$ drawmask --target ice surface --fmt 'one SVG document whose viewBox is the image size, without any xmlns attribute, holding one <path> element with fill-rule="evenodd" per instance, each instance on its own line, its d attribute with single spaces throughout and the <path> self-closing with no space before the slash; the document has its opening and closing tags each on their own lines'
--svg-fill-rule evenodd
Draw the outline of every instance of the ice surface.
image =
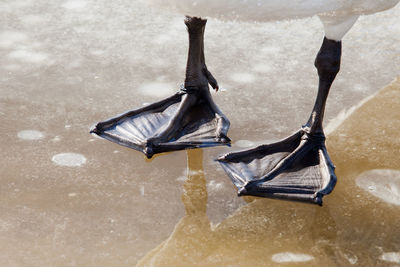
<svg viewBox="0 0 400 267">
<path fill-rule="evenodd" d="M 23 131 L 19 131 L 17 134 L 18 137 L 23 140 L 37 140 L 42 139 L 46 136 L 41 132 L 36 130 L 21 130 Z"/>
<path fill-rule="evenodd" d="M 398 252 L 386 252 L 381 255 L 380 259 L 387 262 L 397 263 L 400 264 L 400 253 Z"/>
<path fill-rule="evenodd" d="M 251 147 L 255 145 L 255 143 L 249 140 L 239 140 L 235 142 L 234 145 L 235 146 L 242 148 L 246 148 Z"/>
<path fill-rule="evenodd" d="M 37 52 L 21 49 L 17 50 L 15 50 L 9 53 L 8 56 L 8 57 L 12 59 L 16 59 L 24 62 L 33 63 L 40 63 L 48 59 L 48 55 L 44 53 L 40 52 Z"/>
<path fill-rule="evenodd" d="M 84 8 L 88 4 L 84 1 L 80 0 L 71 0 L 67 1 L 61 6 L 69 10 L 80 10 Z"/>
<path fill-rule="evenodd" d="M 367 172 L 366 172 L 359 175 L 356 180 L 357 185 L 364 190 L 388 203 L 396 205 L 400 205 L 400 171 L 396 170 L 372 170 Z"/>
<path fill-rule="evenodd" d="M 86 163 L 86 159 L 83 155 L 76 153 L 59 153 L 61 154 L 57 154 L 52 157 L 52 161 L 56 164 L 62 166 L 74 167 L 78 167 Z"/>
<path fill-rule="evenodd" d="M 12 31 L 2 31 L 4 32 L 0 32 L 0 47 L 5 48 L 11 47 L 14 46 L 19 43 L 22 43 L 28 39 L 27 34 L 23 33 L 24 32 Z"/>
<path fill-rule="evenodd" d="M 289 202 L 251 198 L 238 198 L 234 187 L 214 158 L 244 144 L 241 140 L 248 140 L 256 145 L 281 139 L 296 131 L 307 119 L 316 95 L 318 77 L 313 63 L 323 37 L 322 25 L 316 17 L 301 20 L 266 23 L 224 22 L 209 18 L 205 33 L 205 55 L 208 68 L 226 91 L 213 93 L 214 100 L 231 121 L 232 148 L 224 147 L 204 149 L 203 156 L 190 159 L 192 171 L 186 176 L 188 166 L 187 151 L 167 153 L 146 161 L 140 153 L 93 137 L 87 132 L 95 122 L 164 98 L 177 90 L 184 79 L 187 50 L 187 35 L 182 15 L 152 8 L 136 0 L 98 1 L 36 0 L 2 0 L 0 4 L 0 122 L 0 266 L 133 266 L 141 261 L 162 265 L 245 266 L 273 266 L 272 255 L 283 252 L 302 253 L 315 257 L 312 261 L 298 264 L 322 266 L 347 266 L 356 258 L 359 266 L 380 266 L 382 253 L 398 253 L 400 236 L 398 222 L 399 206 L 388 203 L 357 186 L 356 177 L 365 172 L 378 169 L 400 171 L 400 164 L 397 155 L 400 150 L 400 112 L 399 81 L 386 88 L 399 74 L 400 58 L 400 6 L 386 12 L 361 18 L 343 40 L 342 66 L 328 98 L 325 125 L 332 121 L 333 126 L 327 139 L 328 150 L 336 167 L 338 182 L 334 192 L 326 198 L 323 208 Z M 64 167 L 53 162 L 51 157 L 64 152 L 78 153 L 86 158 L 85 165 L 81 156 L 74 155 L 70 161 L 79 163 L 81 167 Z M 21 140 L 17 133 L 23 130 L 41 131 L 46 138 L 29 141 Z M 236 73 L 252 75 L 253 82 L 234 81 L 231 76 Z M 364 99 L 373 95 L 372 99 L 355 108 Z"/>
<path fill-rule="evenodd" d="M 314 257 L 310 255 L 306 254 L 297 253 L 287 252 L 282 252 L 284 253 L 279 253 L 275 254 L 272 256 L 272 260 L 277 263 L 281 263 L 300 262 L 305 262 L 313 260 Z"/>
<path fill-rule="evenodd" d="M 208 190 L 213 191 L 218 191 L 222 189 L 224 185 L 221 183 L 216 182 L 215 180 L 211 180 L 208 184 L 207 186 Z"/>
<path fill-rule="evenodd" d="M 250 73 L 233 73 L 231 76 L 231 80 L 233 80 L 235 82 L 241 84 L 239 83 L 245 84 L 254 82 L 256 78 L 256 76 Z"/>
<path fill-rule="evenodd" d="M 154 82 L 149 82 L 143 84 L 139 86 L 138 90 L 141 94 L 149 96 L 163 98 L 167 97 L 171 95 L 178 90 L 177 89 L 176 87 L 175 89 L 172 83 Z"/>
</svg>

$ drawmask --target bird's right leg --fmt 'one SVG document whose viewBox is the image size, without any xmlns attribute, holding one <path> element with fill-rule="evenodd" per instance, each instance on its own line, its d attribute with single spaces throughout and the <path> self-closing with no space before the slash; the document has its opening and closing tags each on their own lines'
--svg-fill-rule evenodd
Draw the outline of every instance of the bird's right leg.
<svg viewBox="0 0 400 267">
<path fill-rule="evenodd" d="M 207 102 L 215 113 L 217 118 L 217 124 L 218 122 L 216 133 L 218 142 L 229 142 L 230 140 L 227 136 L 227 134 L 230 124 L 228 119 L 214 102 L 208 88 L 208 84 L 217 91 L 219 90 L 218 82 L 207 68 L 205 63 L 204 48 L 204 32 L 206 21 L 200 18 L 190 17 L 186 17 L 185 23 L 188 28 L 190 45 L 186 73 L 185 88 L 194 88 L 201 91 Z"/>
</svg>

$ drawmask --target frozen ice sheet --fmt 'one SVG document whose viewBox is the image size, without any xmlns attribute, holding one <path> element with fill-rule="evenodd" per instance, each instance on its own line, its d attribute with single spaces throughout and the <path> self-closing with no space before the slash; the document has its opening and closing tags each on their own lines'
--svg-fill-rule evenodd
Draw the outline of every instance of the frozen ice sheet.
<svg viewBox="0 0 400 267">
<path fill-rule="evenodd" d="M 0 2 L 0 124 L 0 266 L 32 265 L 37 266 L 132 266 L 139 262 L 168 263 L 172 266 L 188 263 L 223 265 L 247 264 L 256 265 L 274 264 L 272 255 L 283 252 L 302 253 L 314 256 L 312 263 L 317 265 L 344 266 L 354 261 L 361 266 L 382 264 L 383 253 L 400 252 L 398 221 L 399 208 L 374 197 L 356 185 L 356 176 L 373 169 L 400 170 L 398 158 L 399 144 L 400 85 L 398 81 L 376 93 L 399 75 L 400 57 L 400 6 L 386 12 L 361 18 L 343 41 L 342 67 L 329 96 L 326 113 L 326 124 L 340 114 L 351 114 L 333 126 L 327 140 L 328 150 L 337 167 L 338 185 L 327 199 L 323 208 L 283 201 L 237 197 L 234 187 L 214 159 L 230 148 L 211 148 L 202 150 L 203 155 L 190 155 L 189 166 L 186 152 L 167 153 L 147 162 L 140 153 L 90 136 L 88 132 L 94 122 L 163 98 L 163 90 L 175 92 L 183 81 L 187 54 L 187 36 L 182 16 L 147 7 L 138 1 L 5 0 Z M 236 147 L 281 139 L 298 129 L 307 119 L 316 95 L 318 78 L 313 63 L 323 37 L 322 26 L 316 17 L 303 20 L 268 23 L 247 23 L 225 22 L 209 19 L 205 34 L 205 50 L 208 67 L 226 91 L 213 94 L 214 100 L 231 121 L 230 137 Z M 65 152 L 80 153 L 87 161 L 79 167 L 58 166 L 51 161 L 53 156 Z M 21 140 L 17 133 L 23 130 L 41 131 L 46 137 L 38 140 Z M 374 97 L 350 113 L 346 112 L 374 93 Z M 385 259 L 396 259 L 391 253 Z"/>
</svg>

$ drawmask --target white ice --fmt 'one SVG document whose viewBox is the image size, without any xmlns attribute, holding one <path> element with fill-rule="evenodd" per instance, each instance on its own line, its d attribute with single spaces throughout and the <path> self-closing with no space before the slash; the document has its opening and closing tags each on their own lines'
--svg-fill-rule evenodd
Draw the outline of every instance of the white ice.
<svg viewBox="0 0 400 267">
<path fill-rule="evenodd" d="M 249 147 L 254 146 L 255 143 L 249 140 L 239 140 L 235 142 L 234 145 L 239 147 L 241 148 L 245 148 Z"/>
<path fill-rule="evenodd" d="M 356 182 L 358 186 L 378 198 L 388 203 L 396 205 L 400 205 L 400 171 L 396 170 L 384 169 L 377 169 L 362 173 L 356 178 Z"/>
<path fill-rule="evenodd" d="M 59 153 L 61 154 L 57 154 L 52 157 L 52 161 L 56 164 L 61 166 L 74 167 L 78 167 L 86 163 L 87 159 L 83 155 L 76 153 Z"/>
<path fill-rule="evenodd" d="M 143 95 L 154 97 L 160 97 L 158 98 L 166 97 L 171 95 L 175 92 L 177 91 L 177 86 L 175 86 L 171 83 L 157 82 L 147 82 L 138 87 L 138 91 Z"/>
<path fill-rule="evenodd" d="M 380 259 L 384 261 L 389 262 L 400 264 L 400 252 L 386 252 L 381 255 Z"/>
<path fill-rule="evenodd" d="M 250 83 L 254 82 L 256 78 L 255 75 L 254 75 L 250 73 L 234 73 L 231 75 L 231 79 L 235 82 L 244 84 L 249 83 Z"/>
<path fill-rule="evenodd" d="M 35 130 L 22 130 L 17 133 L 18 138 L 22 139 L 23 140 L 39 140 L 44 138 L 45 136 L 42 132 Z"/>
<path fill-rule="evenodd" d="M 272 260 L 277 263 L 282 263 L 301 262 L 305 262 L 313 260 L 315 258 L 312 256 L 307 254 L 297 253 L 288 252 L 285 252 L 281 253 L 277 253 L 272 256 Z"/>
<path fill-rule="evenodd" d="M 77 0 L 68 0 L 70 1 L 66 1 L 62 6 L 64 8 L 70 10 L 80 10 L 86 7 L 87 3 L 85 1 Z"/>
<path fill-rule="evenodd" d="M 223 189 L 224 185 L 221 183 L 214 181 L 216 180 L 211 180 L 207 185 L 207 189 L 211 191 L 219 191 L 219 190 Z"/>
<path fill-rule="evenodd" d="M 26 41 L 28 38 L 27 34 L 23 32 L 15 31 L 2 31 L 4 32 L 0 32 L 0 47 L 2 48 L 6 48 L 11 47 L 18 43 Z"/>
<path fill-rule="evenodd" d="M 41 63 L 47 60 L 49 56 L 48 54 L 41 52 L 33 51 L 25 49 L 18 49 L 9 53 L 8 56 L 11 59 L 16 59 L 24 62 L 33 63 Z"/>
</svg>

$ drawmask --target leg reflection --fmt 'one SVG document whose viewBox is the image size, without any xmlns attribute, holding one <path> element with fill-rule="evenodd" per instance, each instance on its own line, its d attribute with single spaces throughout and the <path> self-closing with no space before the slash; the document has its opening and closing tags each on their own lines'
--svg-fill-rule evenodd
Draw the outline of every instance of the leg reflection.
<svg viewBox="0 0 400 267">
<path fill-rule="evenodd" d="M 194 150 L 187 150 L 187 160 L 188 164 L 187 175 L 187 179 L 184 184 L 183 187 L 182 201 L 184 205 L 187 216 L 204 214 L 205 217 L 207 202 L 207 195 L 206 182 L 203 169 L 203 149 L 198 149 Z"/>
<path fill-rule="evenodd" d="M 194 150 L 187 150 L 188 167 L 187 172 L 187 178 L 183 186 L 182 201 L 184 205 L 186 213 L 184 217 L 178 222 L 170 237 L 150 252 L 138 262 L 137 266 L 192 266 L 206 258 L 213 250 L 214 238 L 212 234 L 210 222 L 206 214 L 207 198 L 206 182 L 203 169 L 203 149 L 196 149 Z"/>
</svg>

